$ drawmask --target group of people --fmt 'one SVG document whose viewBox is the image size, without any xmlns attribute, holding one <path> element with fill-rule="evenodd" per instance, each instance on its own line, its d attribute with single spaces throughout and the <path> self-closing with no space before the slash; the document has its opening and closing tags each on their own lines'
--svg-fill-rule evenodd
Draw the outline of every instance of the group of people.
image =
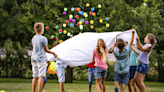
<svg viewBox="0 0 164 92">
<path fill-rule="evenodd" d="M 86 65 L 90 68 L 88 68 L 88 74 L 89 92 L 91 92 L 91 86 L 93 83 L 93 75 L 94 77 L 96 82 L 96 86 L 97 92 L 101 92 L 102 89 L 105 92 L 106 89 L 105 84 L 105 79 L 107 76 L 108 67 L 106 58 L 107 60 L 108 53 L 113 53 L 116 58 L 114 73 L 114 80 L 115 92 L 119 92 L 118 89 L 120 83 L 121 85 L 120 92 L 124 92 L 126 84 L 127 86 L 128 84 L 129 92 L 132 92 L 131 82 L 135 91 L 133 92 L 137 92 L 137 86 L 141 92 L 146 92 L 146 88 L 143 81 L 150 67 L 149 64 L 149 56 L 156 43 L 156 39 L 154 35 L 150 33 L 146 35 L 144 42 L 145 42 L 145 45 L 142 45 L 140 41 L 139 37 L 136 38 L 137 42 L 135 45 L 132 45 L 134 39 L 134 35 L 135 31 L 132 30 L 132 34 L 130 42 L 128 44 L 122 39 L 117 39 L 112 48 L 109 51 L 104 40 L 102 39 L 98 39 L 97 44 L 97 45 L 93 51 L 93 58 L 91 63 Z M 44 24 L 39 22 L 40 23 L 35 23 L 34 27 L 36 34 L 32 39 L 31 44 L 32 42 L 33 50 L 31 60 L 33 74 L 32 87 L 32 92 L 35 92 L 36 85 L 38 79 L 38 92 L 42 92 L 44 82 L 44 78 L 46 75 L 46 51 L 47 53 L 51 53 L 56 57 L 58 57 L 56 53 L 49 50 L 47 46 L 48 44 L 47 38 L 41 35 L 44 33 Z M 60 83 L 60 92 L 66 92 L 64 88 L 65 77 L 65 73 L 64 69 L 66 66 L 64 63 L 59 60 L 57 60 L 55 65 L 55 69 Z"/>
</svg>

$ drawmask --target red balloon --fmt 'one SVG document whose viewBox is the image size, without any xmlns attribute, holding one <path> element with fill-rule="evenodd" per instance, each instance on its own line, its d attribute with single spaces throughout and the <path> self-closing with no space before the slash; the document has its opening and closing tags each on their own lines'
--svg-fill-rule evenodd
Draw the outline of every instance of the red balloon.
<svg viewBox="0 0 164 92">
<path fill-rule="evenodd" d="M 76 15 L 75 18 L 78 19 L 79 17 L 79 15 Z"/>
<path fill-rule="evenodd" d="M 59 32 L 63 32 L 63 30 L 61 29 L 59 29 Z"/>
<path fill-rule="evenodd" d="M 49 28 L 49 26 L 45 26 L 47 27 L 44 29 L 48 30 Z"/>
<path fill-rule="evenodd" d="M 78 23 L 77 21 L 77 25 L 80 25 L 79 21 Z"/>
<path fill-rule="evenodd" d="M 65 23 L 68 23 L 69 21 L 70 20 L 65 20 Z"/>
<path fill-rule="evenodd" d="M 51 40 L 54 40 L 52 39 L 54 38 L 50 37 Z"/>
<path fill-rule="evenodd" d="M 58 40 L 58 38 L 54 38 L 57 40 Z"/>
<path fill-rule="evenodd" d="M 75 8 L 75 11 L 77 11 L 77 8 Z"/>
<path fill-rule="evenodd" d="M 91 15 L 94 13 L 91 11 L 90 14 Z"/>
</svg>

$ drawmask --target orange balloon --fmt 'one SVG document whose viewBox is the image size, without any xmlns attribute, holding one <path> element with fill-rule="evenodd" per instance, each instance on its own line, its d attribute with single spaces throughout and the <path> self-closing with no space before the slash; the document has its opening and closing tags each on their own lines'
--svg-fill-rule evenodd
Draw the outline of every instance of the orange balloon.
<svg viewBox="0 0 164 92">
<path fill-rule="evenodd" d="M 93 29 L 95 27 L 92 25 L 91 24 L 90 29 Z"/>
<path fill-rule="evenodd" d="M 91 14 L 94 16 L 96 16 L 96 13 L 94 12 Z"/>
<path fill-rule="evenodd" d="M 78 11 L 82 10 L 78 7 L 77 10 Z"/>
</svg>

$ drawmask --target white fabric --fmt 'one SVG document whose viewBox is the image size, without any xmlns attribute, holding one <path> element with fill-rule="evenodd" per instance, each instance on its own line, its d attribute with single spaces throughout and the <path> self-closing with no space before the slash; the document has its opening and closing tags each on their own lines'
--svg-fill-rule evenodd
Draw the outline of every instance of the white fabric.
<svg viewBox="0 0 164 92">
<path fill-rule="evenodd" d="M 113 45 L 115 41 L 116 43 L 116 35 L 118 39 L 119 38 L 120 38 L 128 42 L 129 42 L 131 38 L 132 30 L 127 30 L 129 31 L 120 32 L 122 31 L 113 32 L 95 33 L 88 32 L 77 35 L 59 44 L 50 50 L 57 54 L 59 59 L 63 62 L 71 66 L 80 66 L 85 65 L 91 62 L 92 62 L 93 51 L 96 47 L 97 42 L 99 38 L 102 38 L 106 43 L 109 50 Z M 47 60 L 52 61 L 54 60 L 54 56 L 51 54 L 47 53 Z M 136 32 L 135 33 L 134 38 L 134 42 L 132 43 L 136 43 L 136 37 L 138 36 Z"/>
</svg>

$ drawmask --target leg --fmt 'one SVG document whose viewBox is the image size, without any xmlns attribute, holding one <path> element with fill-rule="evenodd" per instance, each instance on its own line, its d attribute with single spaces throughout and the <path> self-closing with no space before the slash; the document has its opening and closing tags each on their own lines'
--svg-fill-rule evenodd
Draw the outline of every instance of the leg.
<svg viewBox="0 0 164 92">
<path fill-rule="evenodd" d="M 119 82 L 118 81 L 114 81 L 115 91 L 116 92 L 118 92 Z"/>
<path fill-rule="evenodd" d="M 137 92 L 136 82 L 135 84 L 134 79 L 130 80 L 132 81 L 132 87 L 133 85 L 134 92 Z"/>
<path fill-rule="evenodd" d="M 141 73 L 140 72 L 138 78 L 139 76 L 138 81 L 139 86 L 138 84 L 138 86 L 141 92 L 146 92 L 146 88 L 144 83 L 144 79 L 146 75 Z"/>
<path fill-rule="evenodd" d="M 139 72 L 137 71 L 135 71 L 134 79 L 132 80 L 137 84 L 135 85 L 139 86 L 138 81 Z"/>
<path fill-rule="evenodd" d="M 65 91 L 64 86 L 64 82 L 60 82 L 60 92 L 64 92 Z"/>
<path fill-rule="evenodd" d="M 91 91 L 91 89 L 92 85 L 89 85 L 89 91 Z"/>
<path fill-rule="evenodd" d="M 91 88 L 93 83 L 93 78 L 94 72 L 92 68 L 88 68 L 88 80 L 89 88 L 89 92 L 91 92 Z"/>
<path fill-rule="evenodd" d="M 105 77 L 102 77 L 101 79 L 103 92 L 105 92 L 106 87 L 105 84 Z M 101 87 L 101 84 L 100 85 Z"/>
<path fill-rule="evenodd" d="M 42 92 L 43 85 L 44 83 L 44 77 L 39 77 L 38 84 L 38 92 Z"/>
<path fill-rule="evenodd" d="M 96 86 L 97 92 L 101 92 L 100 85 L 100 79 L 95 79 L 96 81 Z"/>
<path fill-rule="evenodd" d="M 121 88 L 120 92 L 124 92 L 126 85 L 127 84 L 121 84 Z"/>
<path fill-rule="evenodd" d="M 130 80 L 129 78 L 128 87 L 129 92 L 132 92 L 131 82 L 131 78 Z"/>
<path fill-rule="evenodd" d="M 37 82 L 38 78 L 34 77 L 33 76 L 32 85 L 32 92 L 35 92 Z"/>
</svg>

